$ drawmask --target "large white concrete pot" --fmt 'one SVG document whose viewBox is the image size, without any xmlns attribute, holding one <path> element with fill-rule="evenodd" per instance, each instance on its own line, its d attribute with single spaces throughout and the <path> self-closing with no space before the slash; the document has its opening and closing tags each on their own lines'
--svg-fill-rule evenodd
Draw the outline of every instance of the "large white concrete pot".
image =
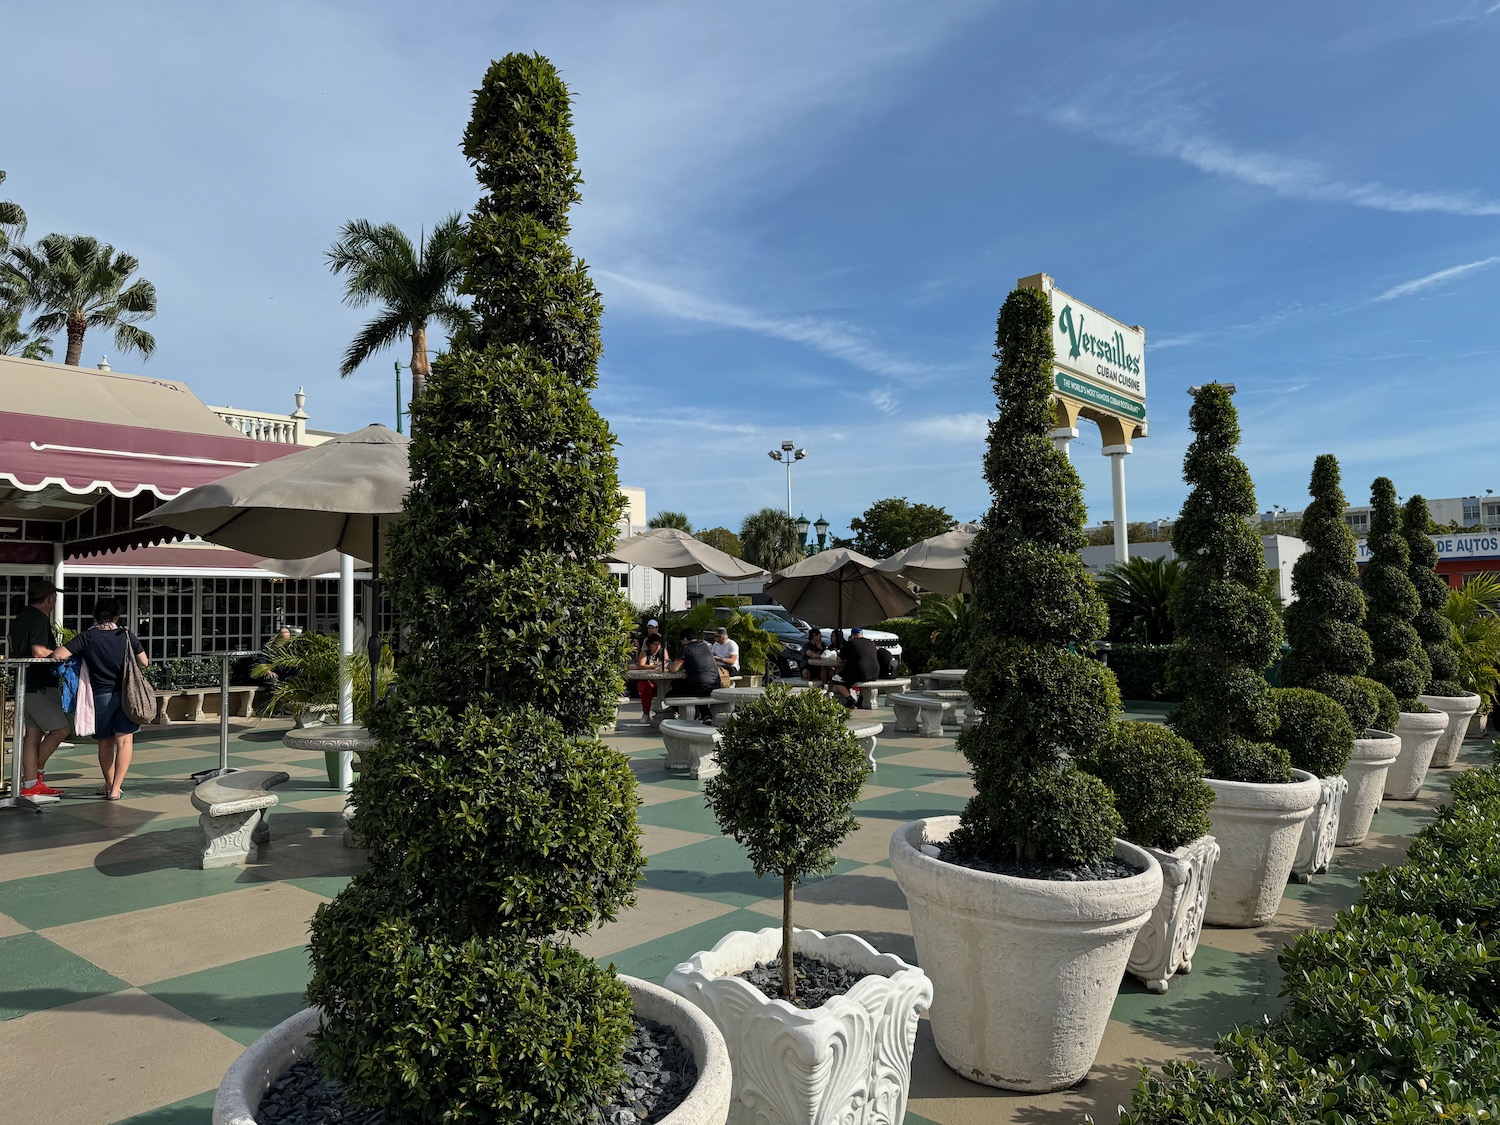
<svg viewBox="0 0 1500 1125">
<path fill-rule="evenodd" d="M 1433 710 L 1425 713 L 1401 712 L 1395 732 L 1401 741 L 1401 748 L 1397 758 L 1388 769 L 1384 792 L 1384 798 L 1396 800 L 1413 800 L 1420 791 L 1438 741 L 1448 726 L 1449 717 L 1446 712 Z"/>
<path fill-rule="evenodd" d="M 1161 864 L 1163 879 L 1162 890 L 1152 914 L 1136 936 L 1126 969 L 1143 982 L 1151 992 L 1164 993 L 1173 974 L 1191 972 L 1193 956 L 1199 943 L 1212 873 L 1221 849 L 1213 835 L 1205 835 L 1171 852 L 1149 847 L 1145 849 Z"/>
<path fill-rule="evenodd" d="M 1420 701 L 1431 709 L 1449 716 L 1448 725 L 1440 736 L 1434 749 L 1430 762 L 1431 768 L 1450 768 L 1455 762 L 1467 732 L 1470 720 L 1477 712 L 1481 701 L 1477 694 L 1468 693 L 1460 696 L 1441 696 L 1425 695 L 1419 696 Z"/>
<path fill-rule="evenodd" d="M 1209 811 L 1214 834 L 1220 843 L 1221 853 L 1211 886 L 1205 920 L 1211 926 L 1246 928 L 1263 925 L 1275 916 L 1300 843 L 1303 826 L 1322 796 L 1320 780 L 1306 771 L 1293 770 L 1294 780 L 1288 783 L 1253 783 L 1225 781 L 1209 777 L 1204 780 L 1215 792 L 1215 801 Z"/>
<path fill-rule="evenodd" d="M 723 1125 L 730 1102 L 730 1067 L 727 1049 L 717 1028 L 699 1010 L 659 986 L 637 978 L 621 975 L 631 992 L 634 1015 L 669 1026 L 691 1051 L 698 1070 L 697 1083 L 682 1104 L 660 1121 L 660 1125 Z M 298 1012 L 257 1039 L 230 1067 L 219 1087 L 213 1108 L 212 1125 L 255 1125 L 255 1112 L 267 1091 L 294 1064 L 311 1054 L 311 1036 L 320 1021 L 321 1008 L 311 1007 Z"/>
<path fill-rule="evenodd" d="M 1298 883 L 1309 883 L 1314 875 L 1326 871 L 1333 855 L 1343 798 L 1349 784 L 1343 774 L 1330 778 L 1319 778 L 1320 792 L 1318 801 L 1311 814 L 1304 823 L 1297 852 L 1291 871 L 1291 878 Z"/>
<path fill-rule="evenodd" d="M 1386 784 L 1387 772 L 1400 753 L 1402 742 L 1395 734 L 1370 728 L 1354 744 L 1354 748 L 1343 775 L 1348 785 L 1341 802 L 1336 839 L 1336 846 L 1353 846 L 1362 843 L 1367 836 L 1373 816 L 1379 807 Z"/>
<path fill-rule="evenodd" d="M 1135 937 L 1161 898 L 1162 868 L 1146 850 L 1117 839 L 1113 855 L 1141 872 L 1125 879 L 1075 882 L 1024 879 L 968 869 L 923 853 L 923 845 L 939 845 L 959 826 L 959 816 L 940 816 L 903 824 L 893 835 L 889 852 L 896 877 L 907 899 L 918 959 L 933 979 L 935 997 L 930 1017 L 937 1048 L 947 1064 L 964 1078 L 1005 1089 L 1040 1093 L 1067 1088 L 1085 1076 L 1095 1059 Z"/>
<path fill-rule="evenodd" d="M 773 999 L 737 975 L 781 955 L 782 930 L 776 927 L 728 933 L 713 949 L 676 966 L 666 981 L 667 988 L 697 1005 L 712 1019 L 727 1043 L 733 1075 L 729 1125 L 897 1125 L 904 1120 L 910 1082 L 911 1060 L 920 1015 L 930 1007 L 934 988 L 924 972 L 893 955 L 881 953 L 855 934 L 825 935 L 813 930 L 793 930 L 794 951 L 865 974 L 848 992 L 812 1009 L 801 1009 L 782 999 Z"/>
</svg>

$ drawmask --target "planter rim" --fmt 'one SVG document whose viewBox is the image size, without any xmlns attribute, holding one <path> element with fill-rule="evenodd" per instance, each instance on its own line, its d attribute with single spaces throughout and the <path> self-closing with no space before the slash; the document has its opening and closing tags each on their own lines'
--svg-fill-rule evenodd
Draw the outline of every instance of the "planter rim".
<svg viewBox="0 0 1500 1125">
<path fill-rule="evenodd" d="M 1400 712 L 1400 718 L 1398 726 L 1406 726 L 1409 730 L 1419 731 L 1426 727 L 1430 727 L 1439 732 L 1445 729 L 1450 719 L 1449 713 L 1441 709 L 1425 712 Z"/>
<path fill-rule="evenodd" d="M 1293 769 L 1294 781 L 1282 783 L 1275 782 L 1261 783 L 1239 782 L 1205 777 L 1205 782 L 1215 791 L 1216 803 L 1221 803 L 1226 807 L 1292 811 L 1313 807 L 1321 797 L 1320 779 L 1305 770 Z"/>
<path fill-rule="evenodd" d="M 1479 695 L 1475 693 L 1466 693 L 1456 696 L 1442 696 L 1423 694 L 1418 697 L 1421 702 L 1446 713 L 1453 713 L 1472 709 L 1477 711 L 1481 701 Z"/>
<path fill-rule="evenodd" d="M 1364 764 L 1377 766 L 1383 763 L 1392 762 L 1399 756 L 1401 745 L 1400 736 L 1393 733 L 1367 728 L 1363 735 L 1355 740 L 1350 760 Z"/>
</svg>

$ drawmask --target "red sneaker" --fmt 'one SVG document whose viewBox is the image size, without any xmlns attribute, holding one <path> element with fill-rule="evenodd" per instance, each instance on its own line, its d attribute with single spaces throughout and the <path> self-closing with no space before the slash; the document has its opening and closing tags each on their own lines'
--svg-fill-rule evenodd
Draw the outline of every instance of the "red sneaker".
<svg viewBox="0 0 1500 1125">
<path fill-rule="evenodd" d="M 48 786 L 40 779 L 32 786 L 22 788 L 21 795 L 25 797 L 46 797 L 59 798 L 63 795 L 63 791 Z"/>
</svg>

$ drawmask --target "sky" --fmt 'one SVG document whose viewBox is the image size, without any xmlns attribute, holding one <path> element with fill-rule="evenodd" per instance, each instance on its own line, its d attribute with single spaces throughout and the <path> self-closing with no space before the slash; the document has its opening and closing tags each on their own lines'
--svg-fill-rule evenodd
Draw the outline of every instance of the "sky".
<svg viewBox="0 0 1500 1125">
<path fill-rule="evenodd" d="M 348 218 L 394 222 L 413 233 L 475 203 L 479 189 L 457 146 L 487 62 L 514 50 L 546 54 L 572 89 L 584 198 L 573 214 L 572 242 L 604 296 L 604 352 L 595 402 L 618 436 L 622 482 L 646 487 L 650 511 L 683 510 L 697 527 L 737 526 L 748 511 L 786 504 L 786 471 L 766 456 L 787 439 L 808 451 L 793 470 L 793 513 L 827 517 L 836 536 L 877 499 L 900 495 L 974 520 L 989 504 L 980 461 L 991 416 L 995 314 L 1017 279 L 1045 271 L 1068 293 L 1125 323 L 1145 326 L 1148 433 L 1124 462 L 1130 519 L 1173 517 L 1181 503 L 1189 385 L 1232 381 L 1260 508 L 1302 508 L 1314 456 L 1336 453 L 1351 503 L 1365 503 L 1372 478 L 1389 474 L 1403 495 L 1464 496 L 1500 488 L 1495 433 L 1500 287 L 1500 152 L 1492 142 L 1500 87 L 1500 2 L 1363 0 L 1237 5 L 999 2 L 649 3 L 71 3 L 64 21 L 47 4 L 6 4 L 0 192 L 27 208 L 31 239 L 51 231 L 91 234 L 135 255 L 159 292 L 152 359 L 117 354 L 107 334 L 90 333 L 82 362 L 186 382 L 210 405 L 288 412 L 303 386 L 312 427 L 342 431 L 395 419 L 394 349 L 341 380 L 340 356 L 368 314 L 347 308 L 322 256 Z M 1093 520 L 1111 518 L 1110 475 L 1097 428 L 1085 423 L 1072 451 Z"/>
</svg>

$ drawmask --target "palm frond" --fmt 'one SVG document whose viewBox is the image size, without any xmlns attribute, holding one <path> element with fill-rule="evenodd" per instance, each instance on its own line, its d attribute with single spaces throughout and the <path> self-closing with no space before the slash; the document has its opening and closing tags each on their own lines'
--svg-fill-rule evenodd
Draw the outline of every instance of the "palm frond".
<svg viewBox="0 0 1500 1125">
<path fill-rule="evenodd" d="M 1107 604 L 1110 620 L 1110 636 L 1116 640 L 1155 644 L 1170 644 L 1174 638 L 1174 628 L 1168 608 L 1171 594 L 1184 572 L 1183 564 L 1177 559 L 1131 557 L 1106 569 L 1098 578 L 1098 584 Z"/>
<path fill-rule="evenodd" d="M 404 338 L 410 332 L 410 324 L 395 310 L 387 310 L 363 326 L 348 347 L 340 367 L 340 375 L 347 378 L 364 362 L 371 356 Z"/>
<path fill-rule="evenodd" d="M 149 359 L 155 350 L 156 342 L 152 334 L 132 324 L 120 323 L 114 326 L 113 336 L 117 349 L 123 352 L 133 352 L 140 355 L 142 359 Z"/>
</svg>

